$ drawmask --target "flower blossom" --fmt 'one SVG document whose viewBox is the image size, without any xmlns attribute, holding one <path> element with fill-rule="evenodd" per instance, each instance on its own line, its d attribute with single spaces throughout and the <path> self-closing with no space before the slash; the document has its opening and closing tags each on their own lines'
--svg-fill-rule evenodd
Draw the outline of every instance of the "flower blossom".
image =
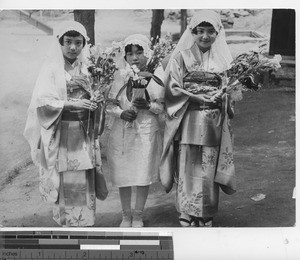
<svg viewBox="0 0 300 260">
<path fill-rule="evenodd" d="M 112 47 L 115 49 L 119 49 L 123 48 L 123 44 L 124 43 L 120 42 L 113 41 L 112 43 Z"/>
<path fill-rule="evenodd" d="M 106 48 L 107 49 L 103 52 L 108 55 L 112 53 L 114 49 L 112 48 L 114 47 L 110 47 Z"/>
<path fill-rule="evenodd" d="M 141 78 L 141 85 L 147 85 L 148 81 L 143 78 L 142 80 Z"/>
<path fill-rule="evenodd" d="M 280 62 L 282 61 L 282 56 L 278 54 L 276 55 L 274 55 L 273 59 L 270 59 L 270 63 L 273 64 L 275 70 L 279 68 L 281 68 Z"/>
<path fill-rule="evenodd" d="M 136 65 L 132 65 L 131 67 L 134 73 L 136 73 L 140 72 L 140 71 Z"/>
</svg>

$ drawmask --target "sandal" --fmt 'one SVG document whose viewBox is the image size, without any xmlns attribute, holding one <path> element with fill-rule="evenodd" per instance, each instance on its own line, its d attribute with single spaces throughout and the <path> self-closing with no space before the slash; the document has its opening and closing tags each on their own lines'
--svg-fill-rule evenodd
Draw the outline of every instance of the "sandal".
<svg viewBox="0 0 300 260">
<path fill-rule="evenodd" d="M 190 219 L 191 225 L 191 227 L 199 227 L 198 219 L 196 218 L 197 217 L 191 216 L 191 221 Z"/>
<path fill-rule="evenodd" d="M 188 214 L 182 213 L 181 214 L 179 218 L 180 225 L 183 227 L 187 227 L 191 226 L 191 218 Z"/>
<path fill-rule="evenodd" d="M 213 218 L 211 217 L 207 217 L 209 218 L 197 218 L 199 222 L 199 227 L 212 227 Z"/>
</svg>

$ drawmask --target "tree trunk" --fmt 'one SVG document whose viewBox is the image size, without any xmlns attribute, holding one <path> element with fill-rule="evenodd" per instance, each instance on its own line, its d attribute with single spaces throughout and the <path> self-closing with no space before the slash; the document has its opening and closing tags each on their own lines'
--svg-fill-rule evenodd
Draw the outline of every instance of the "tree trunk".
<svg viewBox="0 0 300 260">
<path fill-rule="evenodd" d="M 185 9 L 181 9 L 180 14 L 181 12 L 181 35 L 183 34 L 187 27 L 187 10 Z"/>
<path fill-rule="evenodd" d="M 164 19 L 164 9 L 153 9 L 152 12 L 152 18 L 150 34 L 152 44 L 156 44 L 154 43 L 158 40 L 156 39 L 161 37 L 161 26 Z"/>
<path fill-rule="evenodd" d="M 87 34 L 89 38 L 89 43 L 93 45 L 95 45 L 95 29 L 94 31 L 95 23 L 95 10 L 74 10 L 74 20 L 83 24 L 87 31 Z"/>
</svg>

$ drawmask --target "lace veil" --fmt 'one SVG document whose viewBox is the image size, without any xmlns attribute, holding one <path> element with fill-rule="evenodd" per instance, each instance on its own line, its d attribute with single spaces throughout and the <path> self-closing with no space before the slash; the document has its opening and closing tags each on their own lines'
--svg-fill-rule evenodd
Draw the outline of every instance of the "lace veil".
<svg viewBox="0 0 300 260">
<path fill-rule="evenodd" d="M 119 69 L 119 71 L 126 68 L 128 65 L 128 64 L 125 59 L 125 47 L 132 44 L 133 45 L 138 45 L 142 47 L 144 51 L 144 55 L 149 59 L 151 56 L 151 47 L 150 49 L 151 44 L 150 40 L 144 35 L 140 34 L 134 34 L 129 36 L 125 39 L 125 40 L 118 44 L 122 45 L 121 46 L 121 50 L 119 55 L 116 60 L 117 66 Z"/>
<path fill-rule="evenodd" d="M 189 49 L 196 43 L 193 36 L 192 31 L 197 25 L 203 22 L 207 22 L 213 25 L 218 34 L 215 41 L 211 47 L 210 53 L 210 57 L 219 68 L 217 69 L 221 72 L 229 68 L 232 60 L 232 57 L 225 38 L 225 31 L 218 13 L 212 10 L 201 10 L 194 15 L 191 20 L 187 28 L 181 37 L 175 49 L 172 54 L 166 69 L 166 81 L 170 73 L 170 64 L 172 60 L 179 52 L 184 50 Z"/>
<path fill-rule="evenodd" d="M 110 92 L 110 96 L 111 98 L 115 98 L 118 92 L 119 92 L 120 86 L 123 86 L 125 82 L 125 77 L 121 74 L 124 74 L 122 72 L 128 68 L 129 68 L 129 65 L 125 59 L 125 47 L 130 44 L 134 45 L 138 45 L 142 47 L 144 51 L 144 55 L 148 58 L 148 62 L 150 58 L 152 53 L 151 48 L 150 49 L 151 44 L 150 40 L 144 35 L 140 34 L 134 34 L 129 36 L 125 39 L 125 40 L 119 43 L 117 43 L 121 48 L 121 50 L 119 54 L 118 54 L 116 58 L 116 62 L 118 69 L 118 70 L 115 75 L 115 77 L 112 88 Z"/>
<path fill-rule="evenodd" d="M 61 47 L 58 40 L 62 35 L 69 31 L 77 31 L 85 38 L 86 43 L 81 53 L 78 57 L 78 61 L 84 64 L 87 62 L 88 54 L 89 53 L 87 45 L 88 38 L 87 35 L 86 30 L 83 25 L 78 22 L 72 21 L 67 21 L 62 23 L 54 30 L 54 34 L 50 41 L 51 41 L 49 51 L 46 56 L 34 87 L 30 104 L 27 113 L 27 119 L 25 129 L 23 134 L 27 141 L 29 142 L 31 150 L 31 155 L 33 162 L 37 165 L 39 165 L 38 147 L 38 143 L 41 135 L 41 131 L 44 131 L 44 133 L 50 140 L 52 132 L 46 133 L 48 129 L 42 129 L 37 116 L 37 108 L 45 105 L 49 105 L 58 108 L 63 108 L 64 103 L 67 99 L 66 82 L 64 67 L 64 59 L 62 53 Z"/>
</svg>

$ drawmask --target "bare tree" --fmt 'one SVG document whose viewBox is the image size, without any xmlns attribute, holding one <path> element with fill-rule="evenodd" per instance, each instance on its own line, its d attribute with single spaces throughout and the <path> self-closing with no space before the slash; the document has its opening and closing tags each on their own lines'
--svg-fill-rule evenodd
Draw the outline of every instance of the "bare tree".
<svg viewBox="0 0 300 260">
<path fill-rule="evenodd" d="M 153 9 L 152 12 L 152 18 L 150 34 L 152 40 L 152 44 L 154 44 L 156 40 L 156 39 L 161 37 L 161 26 L 164 19 L 164 9 Z"/>
<path fill-rule="evenodd" d="M 86 27 L 88 37 L 90 38 L 89 43 L 91 43 L 93 46 L 95 43 L 95 10 L 74 10 L 74 20 L 79 22 L 84 25 L 85 29 Z"/>
</svg>

